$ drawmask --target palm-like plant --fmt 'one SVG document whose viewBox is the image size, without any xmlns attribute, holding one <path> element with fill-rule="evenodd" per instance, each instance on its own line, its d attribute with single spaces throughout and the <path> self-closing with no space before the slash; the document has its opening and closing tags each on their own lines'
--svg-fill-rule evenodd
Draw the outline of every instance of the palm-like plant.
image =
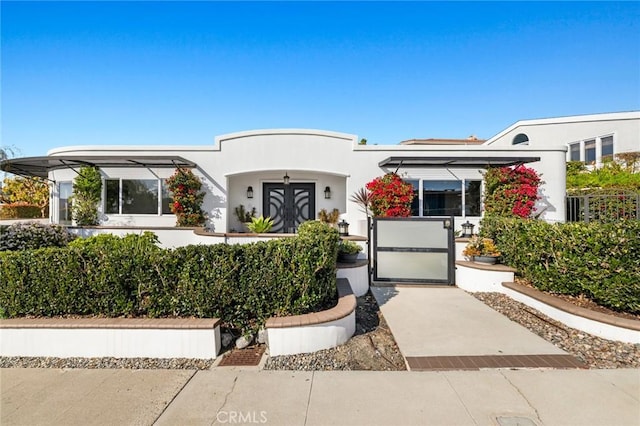
<svg viewBox="0 0 640 426">
<path fill-rule="evenodd" d="M 366 188 L 362 187 L 355 191 L 350 197 L 350 201 L 354 202 L 360 206 L 361 210 L 369 217 L 369 208 L 371 204 L 371 194 Z"/>
</svg>

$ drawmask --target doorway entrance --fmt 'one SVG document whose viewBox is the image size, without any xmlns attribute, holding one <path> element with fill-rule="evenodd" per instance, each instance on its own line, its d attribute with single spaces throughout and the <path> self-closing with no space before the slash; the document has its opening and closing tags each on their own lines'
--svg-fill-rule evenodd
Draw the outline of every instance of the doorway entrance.
<svg viewBox="0 0 640 426">
<path fill-rule="evenodd" d="M 266 216 L 270 216 L 274 222 L 271 232 L 278 233 L 294 233 L 300 224 L 315 218 L 315 183 L 292 183 L 288 184 L 280 183 L 263 183 L 263 211 Z"/>
</svg>

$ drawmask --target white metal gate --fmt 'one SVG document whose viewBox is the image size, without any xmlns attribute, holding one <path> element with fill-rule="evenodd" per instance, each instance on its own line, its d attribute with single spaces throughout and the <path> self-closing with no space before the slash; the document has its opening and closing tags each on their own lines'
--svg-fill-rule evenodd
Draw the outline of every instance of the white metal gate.
<svg viewBox="0 0 640 426">
<path fill-rule="evenodd" d="M 454 284 L 454 248 L 453 217 L 437 218 L 421 218 L 373 218 L 372 230 L 373 248 L 373 280 L 380 282 L 397 282 L 427 284 Z"/>
</svg>

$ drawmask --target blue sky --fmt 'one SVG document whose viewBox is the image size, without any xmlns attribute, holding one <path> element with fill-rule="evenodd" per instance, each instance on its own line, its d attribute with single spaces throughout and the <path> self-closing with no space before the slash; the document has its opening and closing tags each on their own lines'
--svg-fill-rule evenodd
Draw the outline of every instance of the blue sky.
<svg viewBox="0 0 640 426">
<path fill-rule="evenodd" d="M 526 119 L 640 109 L 640 5 L 636 2 L 611 3 L 505 2 L 342 3 L 94 2 L 1 2 L 1 146 L 17 148 L 19 156 L 45 155 L 48 150 L 59 146 L 97 144 L 211 144 L 216 135 L 260 128 L 315 128 L 356 134 L 374 144 L 395 144 L 404 139 L 436 137 L 463 138 L 473 134 L 487 139 L 520 119 Z"/>
</svg>

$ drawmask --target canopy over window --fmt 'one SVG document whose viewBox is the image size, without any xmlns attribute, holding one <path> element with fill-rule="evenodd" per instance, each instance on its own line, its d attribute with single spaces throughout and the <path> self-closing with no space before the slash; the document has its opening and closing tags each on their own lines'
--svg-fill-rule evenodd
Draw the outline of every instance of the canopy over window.
<svg viewBox="0 0 640 426">
<path fill-rule="evenodd" d="M 127 156 L 56 156 L 28 157 L 9 159 L 0 161 L 0 169 L 6 172 L 24 176 L 29 176 L 47 178 L 50 171 L 55 170 L 69 168 L 73 169 L 85 166 L 92 166 L 102 168 L 110 167 L 127 168 L 193 168 L 197 166 L 196 163 L 187 160 L 179 156 L 141 156 L 129 155 Z"/>
<path fill-rule="evenodd" d="M 510 166 L 540 161 L 540 157 L 410 157 L 392 156 L 378 163 L 379 167 L 455 167 L 474 168 L 499 167 Z"/>
</svg>

